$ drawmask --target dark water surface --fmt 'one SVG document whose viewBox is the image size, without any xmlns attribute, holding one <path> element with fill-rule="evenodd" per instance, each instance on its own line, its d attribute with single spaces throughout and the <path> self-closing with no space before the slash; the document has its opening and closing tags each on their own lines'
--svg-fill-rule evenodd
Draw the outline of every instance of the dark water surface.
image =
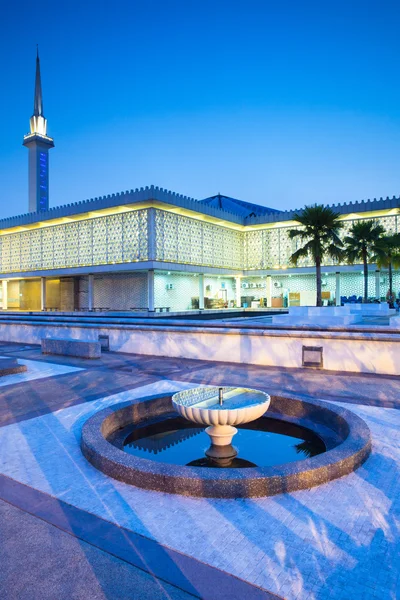
<svg viewBox="0 0 400 600">
<path fill-rule="evenodd" d="M 238 427 L 238 433 L 234 436 L 232 444 L 238 449 L 238 455 L 231 464 L 229 468 L 242 468 L 258 466 L 272 466 L 303 459 L 325 452 L 326 448 L 322 440 L 314 433 L 307 429 L 281 421 L 262 417 L 256 421 Z M 130 432 L 124 440 L 124 451 L 136 456 L 170 464 L 212 467 L 217 465 L 204 456 L 205 452 L 210 445 L 210 439 L 204 428 L 179 417 L 176 417 L 148 425 L 144 424 Z"/>
</svg>

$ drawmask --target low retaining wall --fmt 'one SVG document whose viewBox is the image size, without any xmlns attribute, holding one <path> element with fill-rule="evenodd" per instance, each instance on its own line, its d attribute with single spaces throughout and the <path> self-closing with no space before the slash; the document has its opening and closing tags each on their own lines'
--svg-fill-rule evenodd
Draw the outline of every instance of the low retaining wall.
<svg viewBox="0 0 400 600">
<path fill-rule="evenodd" d="M 98 326 L 91 324 L 54 323 L 32 324 L 25 321 L 0 325 L 0 341 L 40 344 L 43 337 L 64 337 L 98 341 L 98 335 L 109 335 L 110 351 L 148 355 L 242 363 L 264 366 L 273 366 L 291 368 L 301 368 L 303 364 L 303 347 L 322 348 L 323 368 L 328 370 L 349 372 L 400 375 L 400 332 L 387 333 L 373 332 L 364 333 L 329 331 L 313 331 L 301 328 L 293 330 L 260 329 L 206 326 L 192 327 L 145 324 L 141 325 L 118 325 Z"/>
</svg>

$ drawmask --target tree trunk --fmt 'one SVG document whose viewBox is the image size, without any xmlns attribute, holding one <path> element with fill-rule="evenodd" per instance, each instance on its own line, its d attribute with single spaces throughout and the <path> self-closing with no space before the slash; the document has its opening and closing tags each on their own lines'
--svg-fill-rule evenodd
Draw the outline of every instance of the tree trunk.
<svg viewBox="0 0 400 600">
<path fill-rule="evenodd" d="M 363 257 L 364 277 L 364 292 L 363 303 L 367 303 L 368 301 L 368 268 L 367 255 L 367 251 L 363 249 Z"/>
<path fill-rule="evenodd" d="M 393 280 L 392 263 L 389 257 L 388 269 L 389 283 L 389 288 L 390 294 L 392 297 L 393 293 Z"/>
<path fill-rule="evenodd" d="M 321 261 L 320 257 L 316 257 L 316 285 L 317 289 L 316 302 L 316 306 L 322 306 L 322 291 L 321 270 Z"/>
</svg>

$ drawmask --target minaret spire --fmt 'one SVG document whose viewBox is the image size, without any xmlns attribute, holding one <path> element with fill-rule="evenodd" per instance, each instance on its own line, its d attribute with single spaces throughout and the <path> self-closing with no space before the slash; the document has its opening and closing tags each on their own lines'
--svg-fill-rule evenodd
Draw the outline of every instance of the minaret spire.
<svg viewBox="0 0 400 600">
<path fill-rule="evenodd" d="M 47 121 L 44 116 L 43 111 L 43 100 L 41 80 L 40 65 L 39 50 L 37 45 L 36 64 L 35 84 L 34 99 L 34 107 L 33 114 L 30 120 L 30 134 L 36 134 L 47 137 Z"/>
<path fill-rule="evenodd" d="M 40 60 L 39 56 L 38 45 L 37 45 L 36 68 L 35 86 L 34 103 L 34 109 L 33 116 L 44 116 L 43 111 L 43 103 L 41 82 L 40 67 Z"/>
<path fill-rule="evenodd" d="M 48 210 L 49 206 L 49 161 L 48 152 L 54 145 L 53 139 L 47 135 L 47 121 L 43 113 L 43 101 L 41 81 L 40 64 L 39 52 L 37 46 L 34 103 L 34 108 L 32 117 L 30 119 L 30 133 L 24 137 L 23 145 L 29 149 L 29 212 L 38 212 Z"/>
</svg>

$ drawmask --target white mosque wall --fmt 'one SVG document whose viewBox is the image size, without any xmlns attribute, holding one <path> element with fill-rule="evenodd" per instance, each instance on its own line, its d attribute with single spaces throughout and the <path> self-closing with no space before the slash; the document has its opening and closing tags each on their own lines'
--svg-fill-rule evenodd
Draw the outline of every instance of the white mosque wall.
<svg viewBox="0 0 400 600">
<path fill-rule="evenodd" d="M 167 272 L 161 273 L 156 272 L 154 280 L 155 284 L 155 292 L 154 296 L 155 307 L 168 307 L 172 311 L 183 311 L 191 309 L 191 297 L 199 297 L 199 278 L 189 274 L 181 274 L 172 272 L 169 276 Z"/>
<path fill-rule="evenodd" d="M 97 308 L 103 308 L 120 311 L 129 310 L 132 308 L 147 308 L 148 304 L 147 289 L 147 273 L 143 272 L 137 272 L 135 273 L 94 275 L 93 282 L 93 306 Z M 88 308 L 88 277 L 81 277 L 79 280 L 79 308 L 84 310 Z"/>
</svg>

